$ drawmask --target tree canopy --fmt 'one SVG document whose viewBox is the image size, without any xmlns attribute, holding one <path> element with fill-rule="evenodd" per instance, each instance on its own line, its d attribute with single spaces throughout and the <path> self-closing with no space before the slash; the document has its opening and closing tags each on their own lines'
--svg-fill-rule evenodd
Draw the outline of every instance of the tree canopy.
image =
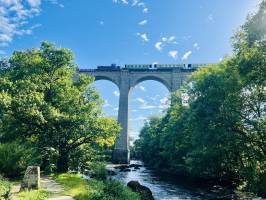
<svg viewBox="0 0 266 200">
<path fill-rule="evenodd" d="M 85 144 L 91 144 L 112 145 L 120 129 L 118 123 L 114 120 L 109 118 L 103 117 L 101 110 L 102 102 L 96 90 L 90 85 L 94 78 L 84 75 L 78 74 L 76 65 L 74 64 L 72 51 L 62 48 L 57 48 L 52 44 L 44 41 L 39 49 L 31 49 L 26 51 L 14 52 L 9 60 L 1 63 L 0 92 L 0 115 L 1 119 L 0 130 L 0 138 L 1 142 L 7 142 L 11 141 L 15 138 L 21 141 L 30 141 L 40 150 L 47 148 L 55 148 L 58 152 L 57 169 L 61 172 L 67 171 L 68 167 L 69 154 L 76 149 Z"/>
</svg>

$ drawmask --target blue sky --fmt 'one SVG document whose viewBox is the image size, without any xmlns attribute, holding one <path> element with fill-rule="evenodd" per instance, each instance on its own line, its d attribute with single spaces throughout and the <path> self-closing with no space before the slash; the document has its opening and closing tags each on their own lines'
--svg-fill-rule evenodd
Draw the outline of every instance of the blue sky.
<svg viewBox="0 0 266 200">
<path fill-rule="evenodd" d="M 0 57 L 8 56 L 15 50 L 20 50 L 39 46 L 42 41 L 47 40 L 53 42 L 60 47 L 70 48 L 74 53 L 76 62 L 80 68 L 93 68 L 99 65 L 107 65 L 111 63 L 123 64 L 152 63 L 215 63 L 225 55 L 231 53 L 230 38 L 244 21 L 248 13 L 253 12 L 257 7 L 260 0 L 0 0 Z M 131 105 L 131 119 L 132 135 L 136 138 L 138 132 L 148 115 L 158 115 L 167 105 L 166 97 L 168 93 L 167 89 L 159 83 L 148 81 L 138 85 L 133 91 Z M 93 83 L 99 90 L 106 102 L 104 106 L 105 113 L 110 116 L 116 116 L 118 103 L 118 88 L 110 82 L 104 81 Z"/>
</svg>

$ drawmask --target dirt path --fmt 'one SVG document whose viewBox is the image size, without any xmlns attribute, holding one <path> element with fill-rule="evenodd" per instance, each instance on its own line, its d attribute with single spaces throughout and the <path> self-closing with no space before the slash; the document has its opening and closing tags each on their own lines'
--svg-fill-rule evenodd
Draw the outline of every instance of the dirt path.
<svg viewBox="0 0 266 200">
<path fill-rule="evenodd" d="M 59 184 L 49 177 L 42 177 L 41 180 L 41 186 L 43 191 L 48 192 L 51 194 L 49 198 L 46 199 L 49 200 L 74 200 L 74 198 L 70 196 L 62 196 L 61 194 L 64 190 L 64 188 Z M 18 199 L 17 194 L 18 194 L 20 189 L 20 185 L 14 185 L 11 190 L 12 198 L 13 199 L 15 200 Z"/>
</svg>

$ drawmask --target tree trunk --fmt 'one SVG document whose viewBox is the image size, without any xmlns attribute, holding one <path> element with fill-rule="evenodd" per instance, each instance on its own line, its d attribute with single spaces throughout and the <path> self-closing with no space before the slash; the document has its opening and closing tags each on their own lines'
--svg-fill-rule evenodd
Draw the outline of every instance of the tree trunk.
<svg viewBox="0 0 266 200">
<path fill-rule="evenodd" d="M 68 170 L 69 153 L 67 150 L 65 150 L 59 149 L 59 156 L 57 162 L 57 172 L 60 173 L 66 173 Z"/>
</svg>

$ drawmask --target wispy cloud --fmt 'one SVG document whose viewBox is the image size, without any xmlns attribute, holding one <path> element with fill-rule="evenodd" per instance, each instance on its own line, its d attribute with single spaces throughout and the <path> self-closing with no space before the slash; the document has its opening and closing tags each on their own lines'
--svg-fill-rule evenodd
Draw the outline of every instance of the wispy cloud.
<svg viewBox="0 0 266 200">
<path fill-rule="evenodd" d="M 155 44 L 155 48 L 159 51 L 163 50 L 162 49 L 162 42 L 158 42 L 156 43 Z"/>
<path fill-rule="evenodd" d="M 124 4 L 128 4 L 130 3 L 126 0 L 113 0 L 114 3 L 120 3 Z"/>
<path fill-rule="evenodd" d="M 175 36 L 172 36 L 168 37 L 162 37 L 161 40 L 155 43 L 155 47 L 158 51 L 162 51 L 163 47 L 167 46 L 168 45 L 177 44 L 176 39 L 176 37 Z"/>
<path fill-rule="evenodd" d="M 141 33 L 137 33 L 138 37 L 139 35 L 140 37 L 143 41 L 144 42 L 148 42 L 149 41 L 148 37 L 146 33 L 140 34 Z"/>
<path fill-rule="evenodd" d="M 178 51 L 174 50 L 171 51 L 170 52 L 169 50 L 168 55 L 174 59 L 177 59 L 178 55 Z"/>
<path fill-rule="evenodd" d="M 114 96 L 119 97 L 120 94 L 119 91 L 115 90 L 113 93 Z"/>
<path fill-rule="evenodd" d="M 200 49 L 200 48 L 197 42 L 193 44 L 193 47 L 198 50 Z"/>
<path fill-rule="evenodd" d="M 147 102 L 145 100 L 139 97 L 135 99 L 137 100 L 136 101 L 142 104 L 145 104 Z"/>
<path fill-rule="evenodd" d="M 146 24 L 147 24 L 147 20 L 143 20 L 139 22 L 139 25 L 142 26 Z"/>
<path fill-rule="evenodd" d="M 103 106 L 104 108 L 111 107 L 111 104 L 109 104 L 108 100 L 105 100 L 105 102 Z"/>
<path fill-rule="evenodd" d="M 207 18 L 209 21 L 214 21 L 214 19 L 213 14 L 209 14 Z"/>
<path fill-rule="evenodd" d="M 139 90 L 146 91 L 146 88 L 143 86 L 138 87 L 141 89 Z"/>
<path fill-rule="evenodd" d="M 187 60 L 192 53 L 192 51 L 189 51 L 187 52 L 183 55 L 182 60 Z"/>
<path fill-rule="evenodd" d="M 148 118 L 141 115 L 135 118 L 131 118 L 130 121 L 144 121 L 148 119 Z"/>
<path fill-rule="evenodd" d="M 44 0 L 0 0 L 0 46 L 3 47 L 7 47 L 13 40 L 16 36 L 19 36 L 28 35 L 32 34 L 33 30 L 34 29 L 40 26 L 40 24 L 37 24 L 33 25 L 30 23 L 31 19 L 40 14 L 41 10 L 41 5 Z M 59 4 L 57 0 L 45 0 L 48 2 L 54 4 Z"/>
</svg>

